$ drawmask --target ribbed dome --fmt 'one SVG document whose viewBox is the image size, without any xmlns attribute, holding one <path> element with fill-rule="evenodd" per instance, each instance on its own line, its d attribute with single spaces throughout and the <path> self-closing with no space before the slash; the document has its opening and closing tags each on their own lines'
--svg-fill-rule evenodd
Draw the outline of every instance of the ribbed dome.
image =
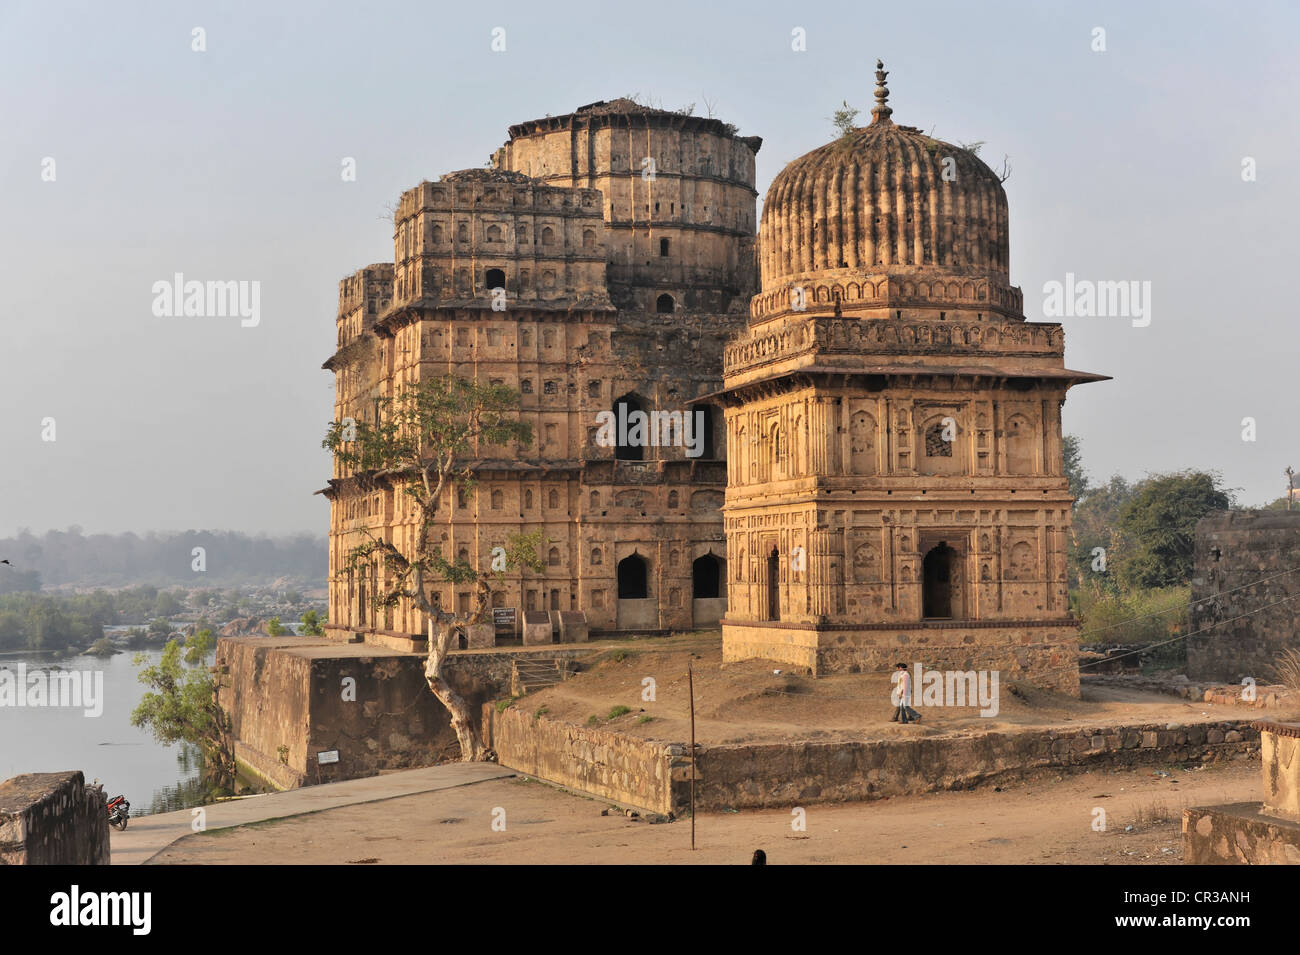
<svg viewBox="0 0 1300 955">
<path fill-rule="evenodd" d="M 872 123 L 791 162 L 776 177 L 766 195 L 759 229 L 763 293 L 808 283 L 847 282 L 864 276 L 905 275 L 917 279 L 982 278 L 994 286 L 1007 287 L 1009 260 L 1007 200 L 998 176 L 969 150 L 926 136 L 918 129 L 892 123 L 882 69 Z"/>
</svg>

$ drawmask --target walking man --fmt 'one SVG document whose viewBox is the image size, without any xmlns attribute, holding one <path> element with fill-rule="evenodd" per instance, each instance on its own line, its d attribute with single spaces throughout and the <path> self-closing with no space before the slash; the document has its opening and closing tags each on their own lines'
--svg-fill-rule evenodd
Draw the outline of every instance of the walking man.
<svg viewBox="0 0 1300 955">
<path fill-rule="evenodd" d="M 900 663 L 895 664 L 895 672 L 891 678 L 891 682 L 896 684 L 896 697 L 898 704 L 897 709 L 891 721 L 906 724 L 913 721 L 921 721 L 921 716 L 910 706 L 911 694 L 911 675 L 905 663 Z"/>
</svg>

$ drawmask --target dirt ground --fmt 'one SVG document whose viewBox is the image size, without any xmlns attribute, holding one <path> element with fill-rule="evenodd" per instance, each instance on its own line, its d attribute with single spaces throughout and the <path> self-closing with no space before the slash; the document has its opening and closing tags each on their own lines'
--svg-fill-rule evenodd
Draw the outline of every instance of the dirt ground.
<svg viewBox="0 0 1300 955">
<path fill-rule="evenodd" d="M 652 740 L 682 743 L 690 738 L 687 662 L 693 663 L 697 741 L 716 744 L 791 740 L 886 739 L 904 736 L 1005 732 L 1019 729 L 1138 724 L 1146 722 L 1184 723 L 1233 719 L 1290 718 L 1294 713 L 1187 701 L 1170 695 L 1121 687 L 1084 685 L 1081 700 L 1023 683 L 1000 685 L 998 714 L 984 718 L 977 707 L 922 708 L 922 723 L 904 726 L 891 722 L 889 673 L 842 674 L 813 678 L 788 672 L 780 665 L 759 660 L 723 664 L 719 630 L 644 641 L 644 648 L 624 643 L 619 650 L 604 651 L 595 666 L 558 685 L 521 697 L 514 705 L 530 713 L 543 713 L 553 719 L 596 725 Z M 645 700 L 646 678 L 653 679 L 654 700 Z M 616 707 L 628 707 L 628 713 L 609 718 Z"/>
<path fill-rule="evenodd" d="M 1240 759 L 1199 769 L 1172 766 L 1053 776 L 1001 791 L 991 787 L 861 803 L 807 806 L 804 831 L 793 830 L 791 809 L 704 814 L 696 818 L 696 852 L 690 849 L 690 820 L 657 825 L 599 813 L 609 804 L 526 778 L 498 780 L 186 837 L 153 859 L 158 864 L 748 864 L 754 848 L 764 848 L 770 864 L 1078 864 L 1167 865 L 1181 862 L 1180 821 L 1183 806 L 1258 800 L 1261 787 L 1259 760 Z M 504 831 L 493 830 L 493 819 L 504 819 Z M 1104 810 L 1105 831 L 1092 828 L 1103 819 L 1097 810 Z"/>
</svg>

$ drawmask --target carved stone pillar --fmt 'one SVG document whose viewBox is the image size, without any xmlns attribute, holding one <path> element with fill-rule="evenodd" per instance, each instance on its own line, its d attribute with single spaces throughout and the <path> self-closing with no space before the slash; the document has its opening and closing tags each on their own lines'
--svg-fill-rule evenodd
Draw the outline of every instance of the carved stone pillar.
<svg viewBox="0 0 1300 955">
<path fill-rule="evenodd" d="M 827 618 L 833 614 L 836 606 L 833 580 L 831 572 L 832 538 L 832 531 L 824 527 L 815 527 L 810 532 L 810 550 L 808 566 L 808 581 L 810 600 L 810 611 L 815 619 Z"/>
</svg>

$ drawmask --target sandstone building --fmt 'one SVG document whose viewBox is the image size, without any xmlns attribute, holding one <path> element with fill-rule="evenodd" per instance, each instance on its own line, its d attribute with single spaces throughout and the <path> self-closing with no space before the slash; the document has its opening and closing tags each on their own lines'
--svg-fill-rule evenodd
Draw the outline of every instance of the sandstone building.
<svg viewBox="0 0 1300 955">
<path fill-rule="evenodd" d="M 1077 690 L 1064 560 L 1072 507 L 1062 463 L 1060 408 L 1070 385 L 1102 378 L 1064 368 L 1062 327 L 1024 320 L 1020 290 L 1010 285 L 1006 195 L 997 176 L 972 153 L 893 122 L 881 69 L 872 123 L 790 163 L 770 185 L 756 231 L 754 157 L 761 142 L 717 121 L 616 101 L 512 126 L 490 169 L 454 172 L 405 192 L 395 215 L 395 261 L 363 269 L 340 283 L 338 350 L 324 366 L 337 374 L 335 418 L 373 416 L 373 401 L 423 377 L 453 373 L 511 385 L 536 436 L 532 446 L 476 460 L 477 491 L 445 502 L 442 547 L 479 563 L 512 530 L 546 532 L 545 574 L 516 573 L 494 600 L 507 608 L 583 611 L 593 631 L 680 629 L 722 622 L 726 658 L 761 657 L 826 671 L 872 668 L 923 653 L 928 664 L 1033 672 L 1065 690 Z M 418 638 L 425 624 L 413 607 L 377 612 L 370 603 L 380 572 L 348 574 L 342 560 L 366 528 L 402 544 L 412 533 L 411 514 L 391 488 L 338 467 L 330 484 L 330 618 L 334 631 Z M 597 414 L 636 410 L 698 413 L 704 436 L 692 447 L 599 444 Z M 446 587 L 438 599 L 467 605 L 471 594 Z M 505 288 L 506 310 L 492 310 L 492 289 Z"/>
</svg>

